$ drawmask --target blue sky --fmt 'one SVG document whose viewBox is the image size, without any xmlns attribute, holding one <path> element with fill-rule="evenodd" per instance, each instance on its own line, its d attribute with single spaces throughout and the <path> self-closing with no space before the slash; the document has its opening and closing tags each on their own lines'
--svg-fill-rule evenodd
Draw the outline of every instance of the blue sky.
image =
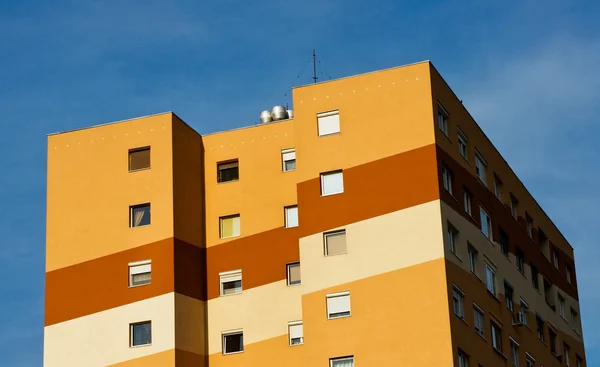
<svg viewBox="0 0 600 367">
<path fill-rule="evenodd" d="M 600 202 L 598 159 L 600 155 L 596 134 L 600 134 L 600 73 L 596 70 L 600 62 L 600 3 L 592 1 L 529 0 L 481 1 L 318 0 L 254 1 L 167 1 L 3 0 L 0 5 L 0 208 L 0 320 L 0 366 L 38 366 L 42 364 L 45 216 L 46 133 L 172 110 L 202 134 L 256 123 L 260 110 L 290 101 L 288 87 L 310 82 L 310 70 L 296 79 L 315 47 L 328 74 L 335 78 L 428 59 L 433 62 L 519 176 L 575 247 L 585 337 L 589 366 L 600 366 L 600 316 L 594 313 L 600 294 L 597 290 L 600 254 L 597 213 Z"/>
</svg>

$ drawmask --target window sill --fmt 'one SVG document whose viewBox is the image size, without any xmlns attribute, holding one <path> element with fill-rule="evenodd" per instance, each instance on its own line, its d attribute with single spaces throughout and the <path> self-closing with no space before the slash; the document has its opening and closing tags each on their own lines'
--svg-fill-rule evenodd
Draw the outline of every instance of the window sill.
<svg viewBox="0 0 600 367">
<path fill-rule="evenodd" d="M 297 283 L 291 284 L 287 284 L 287 287 L 296 287 L 301 285 L 301 282 Z"/>
<path fill-rule="evenodd" d="M 131 226 L 128 228 L 132 229 L 139 228 L 148 227 L 152 225 L 150 224 L 144 224 L 146 225 Z"/>
<path fill-rule="evenodd" d="M 318 134 L 318 136 L 319 138 L 324 137 L 338 135 L 342 134 L 341 133 L 339 130 L 338 132 L 336 132 L 325 134 Z"/>
<path fill-rule="evenodd" d="M 151 169 L 151 167 L 146 167 L 148 168 L 143 168 L 132 170 L 128 170 L 129 173 L 133 173 L 142 171 L 146 171 Z"/>
<path fill-rule="evenodd" d="M 285 229 L 297 228 L 299 225 L 294 225 L 296 226 L 284 226 Z"/>
<path fill-rule="evenodd" d="M 236 236 L 220 237 L 218 238 L 221 240 L 230 239 L 240 237 L 240 235 L 234 235 Z"/>
<path fill-rule="evenodd" d="M 241 181 L 238 178 L 237 180 L 233 180 L 220 182 L 217 182 L 218 185 L 223 184 L 233 183 Z"/>
<path fill-rule="evenodd" d="M 494 294 L 488 290 L 486 289 L 489 296 L 490 296 L 499 303 L 502 303 L 502 301 Z"/>
<path fill-rule="evenodd" d="M 130 349 L 140 348 L 153 346 L 152 345 L 152 343 L 147 343 L 149 344 L 135 345 L 136 346 L 130 345 Z"/>
<path fill-rule="evenodd" d="M 330 317 L 329 314 L 327 320 L 333 320 L 347 318 L 352 316 L 350 315 L 340 316 L 336 316 Z"/>
<path fill-rule="evenodd" d="M 224 353 L 221 355 L 225 356 L 230 355 L 240 354 L 244 352 L 245 351 L 240 351 L 236 352 Z"/>
<path fill-rule="evenodd" d="M 493 350 L 500 356 L 505 360 L 509 360 L 508 359 L 503 353 L 503 352 L 494 347 L 493 346 Z"/>
<path fill-rule="evenodd" d="M 146 283 L 148 284 L 133 285 L 129 285 L 128 288 L 136 288 L 140 287 L 147 286 L 151 285 L 151 283 Z"/>
<path fill-rule="evenodd" d="M 469 325 L 467 321 L 466 321 L 464 316 L 461 317 L 461 316 L 455 313 L 454 313 L 456 317 L 466 325 L 468 326 Z"/>
<path fill-rule="evenodd" d="M 326 194 L 321 194 L 321 197 L 326 197 L 336 195 L 342 194 L 345 192 L 343 191 L 339 192 L 337 192 Z"/>
<path fill-rule="evenodd" d="M 294 344 L 289 344 L 290 348 L 291 347 L 301 346 L 304 345 L 303 341 L 302 343 Z"/>
<path fill-rule="evenodd" d="M 486 342 L 487 342 L 487 340 L 484 336 L 484 333 L 481 333 L 476 330 L 475 329 L 476 334 L 482 339 Z"/>
<path fill-rule="evenodd" d="M 220 297 L 228 297 L 233 296 L 240 295 L 244 292 L 241 291 L 240 292 L 229 294 L 220 294 Z"/>
<path fill-rule="evenodd" d="M 462 263 L 463 263 L 463 261 L 454 251 L 448 250 L 452 255 Z"/>
</svg>

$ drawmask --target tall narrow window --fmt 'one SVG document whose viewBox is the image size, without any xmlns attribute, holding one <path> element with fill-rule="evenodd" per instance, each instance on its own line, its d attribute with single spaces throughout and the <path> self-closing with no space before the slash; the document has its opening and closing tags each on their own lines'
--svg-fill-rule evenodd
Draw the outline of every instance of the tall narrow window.
<svg viewBox="0 0 600 367">
<path fill-rule="evenodd" d="M 458 132 L 458 149 L 461 156 L 466 160 L 468 160 L 468 140 L 466 135 L 459 127 Z"/>
<path fill-rule="evenodd" d="M 324 239 L 325 255 L 327 256 L 338 255 L 347 253 L 346 238 L 346 230 L 340 230 L 336 231 L 324 233 Z"/>
<path fill-rule="evenodd" d="M 516 219 L 518 216 L 518 201 L 511 193 L 510 198 L 510 202 L 511 212 L 512 216 Z"/>
<path fill-rule="evenodd" d="M 303 344 L 304 340 L 303 335 L 303 326 L 302 321 L 298 321 L 296 322 L 292 322 L 288 324 L 289 344 L 291 346 Z"/>
<path fill-rule="evenodd" d="M 529 237 L 532 238 L 533 238 L 533 220 L 526 212 L 526 231 Z"/>
<path fill-rule="evenodd" d="M 227 238 L 240 236 L 240 214 L 235 215 L 220 217 L 220 238 Z"/>
<path fill-rule="evenodd" d="M 566 275 L 566 279 L 569 284 L 572 284 L 572 272 L 571 267 L 567 265 L 565 271 Z"/>
<path fill-rule="evenodd" d="M 564 318 L 565 318 L 565 300 L 559 293 L 558 296 L 558 307 L 559 315 Z"/>
<path fill-rule="evenodd" d="M 536 266 L 532 264 L 530 264 L 531 272 L 531 279 L 533 287 L 537 290 L 539 290 L 540 289 L 539 284 L 539 274 Z"/>
<path fill-rule="evenodd" d="M 576 367 L 583 367 L 583 359 L 581 357 L 577 356 L 576 357 Z M 532 367 L 534 367 L 533 365 Z"/>
<path fill-rule="evenodd" d="M 498 200 L 502 201 L 502 182 L 495 174 L 494 176 L 494 188 L 495 196 L 496 196 Z"/>
<path fill-rule="evenodd" d="M 327 311 L 328 319 L 332 319 L 336 318 L 347 317 L 351 315 L 350 310 L 350 293 L 346 291 L 346 292 L 335 293 L 326 295 L 327 307 Z"/>
<path fill-rule="evenodd" d="M 537 334 L 538 340 L 539 338 L 542 342 L 543 341 L 545 340 L 544 327 L 544 321 L 542 317 L 537 314 L 536 313 Z"/>
<path fill-rule="evenodd" d="M 572 329 L 577 333 L 578 333 L 579 320 L 578 316 L 578 312 L 576 311 L 572 308 L 570 308 L 571 320 Z"/>
<path fill-rule="evenodd" d="M 354 357 L 352 356 L 348 356 L 350 357 L 334 358 L 330 359 L 330 367 L 354 367 Z"/>
<path fill-rule="evenodd" d="M 143 204 L 130 206 L 130 226 L 131 228 L 135 227 L 139 227 L 143 226 L 150 225 L 151 221 L 150 216 L 151 216 L 150 203 Z"/>
<path fill-rule="evenodd" d="M 282 150 L 282 168 L 283 172 L 285 172 L 292 171 L 296 169 L 296 157 L 295 148 L 290 148 L 292 149 L 288 149 Z"/>
<path fill-rule="evenodd" d="M 447 246 L 449 251 L 453 253 L 456 253 L 456 242 L 458 235 L 458 230 L 449 222 L 447 222 Z"/>
<path fill-rule="evenodd" d="M 463 197 L 464 201 L 464 208 L 465 212 L 471 216 L 472 216 L 472 194 L 466 189 L 464 189 Z"/>
<path fill-rule="evenodd" d="M 340 170 L 334 171 L 325 173 L 321 173 L 321 195 L 325 196 L 342 193 L 344 192 L 343 176 L 343 172 Z"/>
<path fill-rule="evenodd" d="M 565 343 L 563 343 L 563 347 L 565 360 L 565 364 L 567 367 L 570 366 L 570 347 Z"/>
<path fill-rule="evenodd" d="M 526 367 L 535 367 L 535 360 L 532 356 L 527 353 L 526 360 Z"/>
<path fill-rule="evenodd" d="M 236 331 L 231 331 L 222 333 L 222 354 L 224 355 L 231 354 L 240 353 L 244 351 L 243 335 L 243 331 L 239 330 L 234 330 Z"/>
<path fill-rule="evenodd" d="M 223 272 L 219 274 L 220 280 L 220 295 L 224 296 L 242 293 L 242 270 L 236 270 L 234 271 Z"/>
<path fill-rule="evenodd" d="M 520 306 L 521 304 L 520 312 L 522 317 L 522 321 L 523 325 L 528 325 L 528 320 L 529 306 L 526 301 L 524 301 L 521 297 L 520 300 Z"/>
<path fill-rule="evenodd" d="M 554 267 L 557 269 L 559 269 L 559 255 L 557 249 L 553 249 L 553 259 Z"/>
<path fill-rule="evenodd" d="M 285 215 L 285 226 L 286 228 L 297 227 L 298 225 L 298 208 L 295 204 L 294 206 L 285 207 L 284 209 Z"/>
<path fill-rule="evenodd" d="M 469 244 L 468 247 L 468 260 L 469 270 L 474 274 L 476 274 L 477 264 L 477 260 L 478 252 L 473 246 Z"/>
<path fill-rule="evenodd" d="M 469 367 L 469 357 L 466 353 L 459 349 L 458 352 L 458 367 Z"/>
<path fill-rule="evenodd" d="M 477 151 L 475 151 L 475 162 L 476 174 L 477 176 L 484 185 L 487 186 L 487 163 L 481 154 Z"/>
<path fill-rule="evenodd" d="M 522 274 L 524 274 L 524 255 L 523 251 L 519 248 L 517 247 L 515 252 L 516 260 L 516 264 L 518 271 Z"/>
<path fill-rule="evenodd" d="M 508 256 L 508 242 L 509 240 L 508 235 L 500 226 L 499 230 L 499 234 L 500 240 L 499 238 L 500 249 L 502 253 L 506 256 Z"/>
<path fill-rule="evenodd" d="M 318 135 L 323 136 L 340 133 L 340 123 L 339 110 L 334 111 L 326 112 L 317 114 L 318 128 Z"/>
<path fill-rule="evenodd" d="M 441 131 L 446 135 L 448 136 L 449 135 L 448 128 L 448 114 L 446 110 L 438 103 L 438 110 L 437 114 L 438 118 L 438 126 Z"/>
<path fill-rule="evenodd" d="M 152 334 L 151 321 L 147 321 L 143 322 L 135 323 L 130 324 L 130 347 L 134 347 L 146 345 L 150 345 L 152 342 Z"/>
<path fill-rule="evenodd" d="M 557 334 L 550 328 L 548 328 L 549 341 L 551 353 L 556 356 L 557 354 L 557 344 L 556 346 L 557 338 Z"/>
<path fill-rule="evenodd" d="M 237 159 L 232 161 L 222 162 L 217 164 L 217 179 L 218 183 L 230 182 L 239 180 L 239 163 Z"/>
<path fill-rule="evenodd" d="M 145 147 L 143 148 L 138 148 L 129 150 L 129 172 L 146 169 L 150 169 L 150 147 Z"/>
<path fill-rule="evenodd" d="M 287 265 L 287 284 L 288 286 L 300 284 L 301 282 L 301 277 L 300 264 L 301 263 L 297 262 L 296 263 L 292 263 Z"/>
<path fill-rule="evenodd" d="M 486 283 L 486 287 L 489 292 L 495 296 L 497 295 L 496 286 L 496 273 L 494 269 L 488 264 L 486 262 L 485 267 Z"/>
<path fill-rule="evenodd" d="M 474 308 L 474 326 L 475 330 L 480 336 L 484 336 L 484 311 L 480 307 L 475 304 L 473 304 Z"/>
<path fill-rule="evenodd" d="M 490 322 L 492 341 L 492 345 L 497 351 L 502 352 L 502 332 L 498 325 L 497 326 L 494 322 Z"/>
<path fill-rule="evenodd" d="M 480 207 L 480 213 L 481 229 L 483 234 L 491 241 L 493 240 L 492 233 L 492 223 L 491 218 L 488 213 L 484 209 Z"/>
<path fill-rule="evenodd" d="M 151 282 L 151 261 L 149 260 L 130 263 L 129 266 L 129 286 L 133 287 L 150 284 Z"/>
<path fill-rule="evenodd" d="M 514 307 L 513 300 L 514 294 L 513 287 L 506 281 L 504 281 L 505 302 L 506 305 L 509 310 L 514 313 Z"/>
<path fill-rule="evenodd" d="M 519 367 L 519 346 L 514 339 L 511 338 L 510 343 L 510 350 L 512 366 Z"/>
<path fill-rule="evenodd" d="M 446 191 L 448 191 L 451 195 L 452 193 L 452 174 L 450 170 L 444 165 L 442 168 L 443 181 L 443 185 Z"/>
<path fill-rule="evenodd" d="M 455 284 L 453 287 L 453 300 L 454 312 L 459 318 L 464 319 L 464 294 Z"/>
</svg>

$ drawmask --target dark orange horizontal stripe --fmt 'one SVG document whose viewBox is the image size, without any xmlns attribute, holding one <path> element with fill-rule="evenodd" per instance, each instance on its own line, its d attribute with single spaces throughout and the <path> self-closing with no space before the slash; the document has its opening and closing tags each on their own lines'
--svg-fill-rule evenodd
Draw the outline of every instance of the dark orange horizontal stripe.
<svg viewBox="0 0 600 367">
<path fill-rule="evenodd" d="M 224 243 L 207 249 L 208 291 L 208 299 L 219 297 L 219 272 L 242 269 L 243 277 L 243 288 L 247 289 L 286 279 L 286 263 L 299 261 L 299 239 L 309 235 L 428 202 L 439 198 L 439 190 L 437 185 L 436 148 L 434 144 L 388 157 L 344 170 L 344 193 L 321 198 L 319 177 L 298 184 L 297 192 L 300 226 L 295 228 L 279 228 Z"/>
<path fill-rule="evenodd" d="M 46 291 L 45 324 L 47 326 L 79 317 L 172 292 L 176 292 L 205 301 L 205 250 L 176 239 L 171 238 L 156 242 L 46 273 Z M 128 263 L 152 259 L 152 284 L 129 288 Z"/>
</svg>

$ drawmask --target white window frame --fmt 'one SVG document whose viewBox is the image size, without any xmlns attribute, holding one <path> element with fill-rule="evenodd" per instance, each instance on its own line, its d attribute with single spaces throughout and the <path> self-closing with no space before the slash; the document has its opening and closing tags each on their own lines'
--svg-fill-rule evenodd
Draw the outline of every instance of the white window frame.
<svg viewBox="0 0 600 367">
<path fill-rule="evenodd" d="M 244 340 L 244 336 L 243 329 L 235 329 L 237 330 L 233 330 L 225 331 L 221 333 L 222 351 L 222 355 L 231 355 L 236 354 L 243 353 L 245 348 Z M 227 336 L 238 335 L 236 334 L 241 334 L 242 338 L 242 347 L 240 351 L 226 353 L 226 338 Z"/>
<path fill-rule="evenodd" d="M 483 337 L 485 332 L 485 313 L 483 309 L 475 303 L 473 301 L 474 315 L 474 328 L 477 334 Z M 480 325 L 477 324 L 480 323 Z"/>
<path fill-rule="evenodd" d="M 296 346 L 304 344 L 303 329 L 303 321 L 301 320 L 299 321 L 289 322 L 288 325 L 288 336 L 289 346 Z M 293 343 L 294 339 L 299 339 L 301 340 L 297 343 Z M 299 336 L 294 337 L 294 335 L 301 335 L 298 337 Z M 300 334 L 298 334 L 298 330 L 300 330 Z"/>
<path fill-rule="evenodd" d="M 466 135 L 459 127 L 458 129 L 458 147 L 459 153 L 464 159 L 468 161 L 468 139 Z M 464 153 L 462 148 L 464 145 Z"/>
<path fill-rule="evenodd" d="M 452 196 L 452 174 L 450 170 L 444 165 L 443 164 L 442 171 L 443 185 L 444 189 L 450 193 Z"/>
<path fill-rule="evenodd" d="M 282 159 L 282 172 L 288 172 L 295 171 L 296 169 L 296 155 L 295 148 L 288 148 L 290 149 L 285 149 L 281 151 Z M 292 169 L 287 169 L 286 164 L 286 162 L 292 162 L 290 161 L 294 161 L 294 168 Z"/>
<path fill-rule="evenodd" d="M 317 114 L 317 128 L 318 136 L 321 137 L 338 134 L 341 132 L 341 127 L 340 116 L 339 110 L 330 111 Z M 332 121 L 326 120 L 321 120 L 333 116 L 337 116 L 337 121 L 333 120 Z M 327 126 L 324 122 L 328 122 Z M 324 128 L 327 127 L 327 129 Z"/>
<path fill-rule="evenodd" d="M 571 348 L 565 343 L 563 341 L 563 353 L 565 357 L 565 365 L 568 367 L 570 366 L 570 356 L 569 358 Z"/>
<path fill-rule="evenodd" d="M 529 304 L 522 298 L 520 298 L 520 304 L 521 306 L 520 311 L 522 315 L 523 324 L 526 326 L 528 326 L 528 316 Z"/>
<path fill-rule="evenodd" d="M 486 289 L 492 294 L 496 297 L 497 297 L 497 287 L 496 270 L 490 265 L 486 262 L 485 265 L 485 279 Z M 491 274 L 491 279 L 488 275 L 489 274 Z M 491 286 L 489 283 L 491 281 Z M 491 287 L 492 289 L 489 288 Z"/>
<path fill-rule="evenodd" d="M 526 353 L 526 367 L 535 367 L 535 358 L 532 356 L 527 352 Z"/>
<path fill-rule="evenodd" d="M 151 260 L 146 260 L 142 261 L 134 262 L 128 264 L 129 282 L 129 286 L 130 288 L 143 286 L 151 284 L 151 273 L 152 275 L 151 266 Z M 134 275 L 138 275 L 139 274 L 150 274 L 150 280 L 146 283 L 133 285 L 133 279 Z"/>
<path fill-rule="evenodd" d="M 332 256 L 343 255 L 348 253 L 348 247 L 346 230 L 344 229 L 340 229 L 342 230 L 337 230 L 323 233 L 324 249 L 324 255 L 327 257 Z M 344 252 L 330 254 L 329 252 L 328 239 L 330 236 L 334 236 L 343 235 L 344 236 L 346 244 L 346 251 Z"/>
<path fill-rule="evenodd" d="M 492 345 L 494 349 L 502 353 L 502 330 L 497 323 L 496 323 L 492 321 L 490 324 L 491 337 L 492 341 Z M 500 335 L 500 340 L 498 340 L 498 334 L 497 336 L 495 330 L 498 330 Z M 497 347 L 500 346 L 500 348 Z"/>
<path fill-rule="evenodd" d="M 343 170 L 333 170 L 335 171 L 324 172 L 320 174 L 321 184 L 321 197 L 333 195 L 340 194 L 344 192 Z M 333 176 L 338 174 L 340 178 L 341 176 L 341 190 L 339 189 L 329 192 L 325 192 L 325 181 L 328 176 Z"/>
<path fill-rule="evenodd" d="M 449 115 L 445 108 L 438 102 L 437 115 L 438 128 L 445 134 L 443 135 L 449 136 L 449 130 L 448 125 Z"/>
<path fill-rule="evenodd" d="M 284 207 L 284 220 L 285 228 L 293 228 L 298 226 L 299 224 L 299 219 L 298 206 L 296 205 L 290 205 L 292 206 L 288 206 Z M 295 221 L 293 220 L 294 218 L 290 218 L 290 214 L 293 214 L 295 211 Z"/>
<path fill-rule="evenodd" d="M 292 283 L 291 278 L 291 273 L 290 271 L 292 267 L 298 265 L 296 266 L 300 267 L 300 262 L 296 262 L 292 263 L 286 264 L 287 284 L 289 286 L 293 286 L 300 285 L 301 283 L 301 279 L 297 282 L 296 283 Z"/>
<path fill-rule="evenodd" d="M 472 202 L 471 193 L 468 191 L 464 190 L 463 195 L 463 196 L 465 211 L 470 216 L 472 216 Z"/>
<path fill-rule="evenodd" d="M 517 367 L 519 367 L 519 347 L 520 345 L 516 340 L 509 336 L 510 342 L 510 355 L 512 366 Z"/>
<path fill-rule="evenodd" d="M 460 350 L 459 350 L 457 354 L 458 356 L 458 367 L 469 367 L 469 357 L 464 351 Z"/>
<path fill-rule="evenodd" d="M 480 205 L 480 214 L 481 230 L 485 237 L 489 239 L 489 240 L 493 242 L 493 232 L 492 221 L 491 217 L 487 211 L 482 207 Z"/>
<path fill-rule="evenodd" d="M 464 311 L 464 293 L 457 285 L 453 284 L 453 307 L 455 315 L 464 320 L 465 316 Z"/>
<path fill-rule="evenodd" d="M 476 174 L 480 181 L 487 187 L 487 162 L 480 153 L 476 150 L 475 151 L 475 160 Z"/>
<path fill-rule="evenodd" d="M 243 292 L 243 288 L 242 269 L 237 270 L 229 271 L 219 273 L 220 291 L 220 295 L 221 297 L 241 294 Z M 226 294 L 224 292 L 224 283 L 234 282 L 239 280 L 240 284 L 239 291 L 235 291 L 234 293 Z"/>
<path fill-rule="evenodd" d="M 350 291 L 345 291 L 343 292 L 339 292 L 326 295 L 326 299 L 327 315 L 328 320 L 343 318 L 351 316 L 351 306 Z M 330 304 L 329 300 L 340 298 L 344 298 L 347 297 L 348 310 L 344 311 L 334 312 L 330 311 Z M 334 315 L 337 314 L 343 314 L 344 315 Z"/>
<path fill-rule="evenodd" d="M 240 214 L 231 214 L 233 215 L 228 215 L 219 217 L 219 239 L 235 238 L 240 236 L 241 234 L 241 218 Z M 238 225 L 238 231 L 236 235 L 235 231 L 231 236 L 224 236 L 223 233 L 223 221 L 230 218 L 234 219 L 234 224 L 237 217 Z"/>
<path fill-rule="evenodd" d="M 332 367 L 334 367 L 334 363 L 337 362 L 346 362 L 351 361 L 351 366 L 349 367 L 354 367 L 354 356 L 346 356 L 348 357 L 344 357 L 330 358 L 330 362 L 329 366 Z"/>
</svg>

